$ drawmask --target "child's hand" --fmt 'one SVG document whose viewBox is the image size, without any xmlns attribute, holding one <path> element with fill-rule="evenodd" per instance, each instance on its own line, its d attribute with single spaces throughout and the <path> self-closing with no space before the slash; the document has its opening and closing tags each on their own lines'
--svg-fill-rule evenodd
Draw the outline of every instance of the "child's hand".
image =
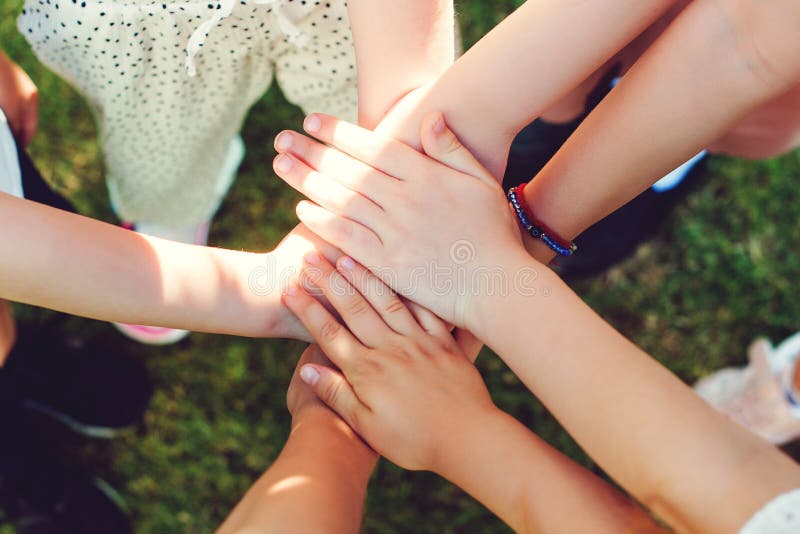
<svg viewBox="0 0 800 534">
<path fill-rule="evenodd" d="M 328 410 L 309 386 L 302 381 L 299 375 L 300 370 L 305 364 L 328 365 L 332 364 L 324 354 L 318 345 L 313 344 L 308 346 L 301 356 L 294 372 L 287 390 L 286 399 L 287 409 L 292 416 L 293 424 L 296 424 L 303 416 L 304 412 L 311 411 L 319 408 Z"/>
<path fill-rule="evenodd" d="M 340 251 L 300 224 L 289 233 L 268 256 L 265 263 L 259 266 L 262 270 L 264 280 L 257 279 L 256 282 L 266 284 L 265 291 L 280 293 L 290 283 L 298 279 L 302 266 L 302 259 L 305 254 L 313 251 L 323 255 L 333 261 L 341 255 Z M 283 306 L 279 317 L 273 317 L 264 335 L 270 337 L 281 337 L 313 342 L 313 338 L 293 314 Z"/>
<path fill-rule="evenodd" d="M 38 90 L 35 85 L 24 71 L 0 50 L 0 108 L 6 116 L 11 130 L 18 143 L 23 147 L 28 145 L 36 132 L 38 124 Z"/>
<path fill-rule="evenodd" d="M 466 435 L 497 412 L 477 371 L 461 351 L 443 322 L 426 310 L 419 310 L 413 315 L 400 298 L 368 271 L 348 257 L 340 258 L 338 270 L 320 255 L 308 254 L 303 272 L 304 284 L 324 295 L 341 316 L 346 328 L 312 296 L 298 286 L 289 286 L 283 301 L 300 319 L 338 369 L 315 363 L 304 365 L 300 371 L 301 378 L 336 412 L 379 453 L 404 468 L 437 470 L 440 457 L 457 448 Z"/>
<path fill-rule="evenodd" d="M 281 153 L 273 163 L 277 174 L 312 200 L 298 204 L 298 215 L 309 229 L 371 269 L 382 280 L 404 296 L 427 307 L 444 319 L 458 326 L 466 326 L 465 314 L 470 297 L 504 288 L 487 284 L 511 284 L 514 274 L 503 269 L 522 249 L 520 235 L 502 190 L 495 180 L 459 142 L 438 113 L 429 115 L 423 122 L 421 138 L 426 152 L 435 155 L 438 162 L 401 143 L 328 116 L 315 114 L 305 120 L 305 129 L 321 140 L 335 146 L 339 151 L 293 132 L 282 132 L 276 140 L 276 147 Z"/>
</svg>

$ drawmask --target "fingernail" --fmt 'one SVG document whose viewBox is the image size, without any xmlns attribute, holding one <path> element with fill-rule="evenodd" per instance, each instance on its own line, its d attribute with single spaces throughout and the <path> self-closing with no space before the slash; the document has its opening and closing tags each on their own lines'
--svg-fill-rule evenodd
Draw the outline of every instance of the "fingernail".
<svg viewBox="0 0 800 534">
<path fill-rule="evenodd" d="M 308 252 L 304 257 L 305 262 L 311 265 L 315 265 L 319 264 L 320 260 L 320 259 L 319 255 L 315 252 L 311 251 L 313 252 Z"/>
<path fill-rule="evenodd" d="M 311 132 L 318 132 L 321 127 L 321 121 L 319 117 L 313 114 L 307 117 L 304 122 L 304 127 L 306 131 Z"/>
<path fill-rule="evenodd" d="M 347 256 L 346 256 L 342 258 L 341 259 L 339 263 L 341 269 L 349 271 L 355 268 L 355 262 L 351 257 Z"/>
<path fill-rule="evenodd" d="M 286 133 L 282 131 L 277 137 L 275 141 L 275 146 L 276 150 L 281 151 L 285 151 L 289 149 L 292 145 L 292 138 L 291 134 Z"/>
<path fill-rule="evenodd" d="M 440 112 L 437 117 L 434 121 L 432 125 L 432 130 L 434 134 L 438 135 L 444 132 L 446 126 L 443 115 Z"/>
<path fill-rule="evenodd" d="M 292 161 L 290 157 L 283 154 L 279 154 L 274 161 L 275 169 L 280 172 L 287 172 L 291 169 L 292 165 Z"/>
<path fill-rule="evenodd" d="M 301 368 L 300 373 L 300 377 L 307 385 L 314 386 L 318 382 L 320 375 L 318 371 L 314 368 L 310 366 L 306 365 Z"/>
</svg>

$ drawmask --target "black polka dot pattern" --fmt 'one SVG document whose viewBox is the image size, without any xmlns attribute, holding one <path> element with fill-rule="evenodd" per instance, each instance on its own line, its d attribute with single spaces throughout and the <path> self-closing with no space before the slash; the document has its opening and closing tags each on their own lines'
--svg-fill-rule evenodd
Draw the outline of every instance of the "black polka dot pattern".
<svg viewBox="0 0 800 534">
<path fill-rule="evenodd" d="M 106 162 L 109 190 L 117 213 L 123 220 L 170 226 L 188 226 L 209 218 L 217 208 L 236 172 L 230 162 L 246 112 L 270 85 L 273 74 L 288 100 L 300 106 L 305 112 L 320 111 L 355 121 L 357 114 L 355 59 L 347 17 L 347 0 L 194 0 L 27 0 L 17 25 L 42 61 L 83 93 L 95 111 Z M 203 32 L 192 61 L 197 73 L 192 77 L 187 66 L 187 44 L 200 27 L 220 12 L 228 14 Z"/>
</svg>

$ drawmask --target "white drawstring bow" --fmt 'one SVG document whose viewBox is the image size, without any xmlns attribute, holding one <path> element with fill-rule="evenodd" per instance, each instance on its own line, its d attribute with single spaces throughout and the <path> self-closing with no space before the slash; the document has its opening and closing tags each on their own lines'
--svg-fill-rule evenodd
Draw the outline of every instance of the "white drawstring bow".
<svg viewBox="0 0 800 534">
<path fill-rule="evenodd" d="M 235 5 L 238 0 L 220 0 L 212 16 L 197 27 L 191 35 L 186 48 L 187 57 L 185 63 L 188 75 L 192 77 L 196 76 L 197 72 L 195 58 L 203 46 L 211 31 L 220 24 L 220 22 L 230 16 Z M 259 5 L 273 5 L 272 14 L 275 18 L 281 31 L 289 40 L 293 44 L 297 46 L 303 46 L 309 38 L 283 11 L 280 4 L 284 0 L 248 0 Z"/>
</svg>

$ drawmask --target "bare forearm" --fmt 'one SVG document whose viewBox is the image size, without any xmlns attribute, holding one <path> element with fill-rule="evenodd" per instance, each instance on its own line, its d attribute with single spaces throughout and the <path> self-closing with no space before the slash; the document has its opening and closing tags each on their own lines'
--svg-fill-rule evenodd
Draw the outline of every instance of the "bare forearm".
<svg viewBox="0 0 800 534">
<path fill-rule="evenodd" d="M 662 532 L 645 512 L 622 494 L 551 447 L 508 415 L 498 410 L 484 420 L 471 425 L 443 459 L 438 472 L 482 502 L 517 532 L 569 533 L 576 532 Z"/>
<path fill-rule="evenodd" d="M 279 289 L 272 293 L 255 291 L 248 286 L 250 273 L 261 266 L 267 267 L 267 256 L 176 243 L 148 237 L 84 217 L 67 213 L 0 193 L 0 257 L 5 259 L 0 266 L 0 296 L 11 300 L 50 308 L 74 314 L 103 320 L 184 328 L 192 330 L 255 336 L 267 334 L 274 311 L 280 309 Z"/>
<path fill-rule="evenodd" d="M 782 94 L 796 84 L 800 69 L 794 59 L 800 51 L 800 38 L 793 29 L 800 19 L 795 3 L 778 1 L 764 2 L 692 2 L 581 126 L 526 190 L 528 201 L 539 217 L 567 237 L 573 237 L 644 190 L 661 177 L 719 138 L 750 111 Z"/>
<path fill-rule="evenodd" d="M 716 413 L 668 371 L 610 327 L 549 270 L 539 267 L 537 290 L 549 285 L 549 296 L 528 296 L 516 287 L 507 297 L 486 299 L 479 319 L 474 320 L 474 332 L 499 354 L 528 387 L 533 391 L 593 458 L 629 492 L 675 526 L 700 531 L 735 531 L 762 505 L 777 494 L 800 485 L 800 472 L 793 462 L 770 446 Z M 507 264 L 509 275 L 534 266 L 521 254 L 518 261 Z M 519 335 L 532 325 L 537 326 L 531 335 Z"/>
<path fill-rule="evenodd" d="M 415 0 L 400 2 L 393 0 L 350 0 L 348 7 L 357 60 L 359 104 L 359 122 L 362 126 L 373 129 L 397 100 L 411 91 L 434 80 L 451 65 L 454 59 L 454 16 L 452 0 Z"/>
<path fill-rule="evenodd" d="M 321 532 L 354 533 L 359 531 L 368 479 L 375 464 L 376 456 L 362 443 L 344 423 L 326 409 L 315 408 L 316 413 L 294 428 L 280 456 L 265 474 L 258 480 L 220 528 L 218 534 L 250 532 L 274 533 L 293 532 Z"/>
<path fill-rule="evenodd" d="M 402 103 L 403 107 L 392 112 L 378 129 L 415 146 L 419 146 L 419 126 L 423 116 L 432 111 L 444 111 L 449 126 L 456 132 L 461 140 L 495 176 L 502 176 L 510 143 L 517 132 L 590 74 L 651 23 L 674 2 L 667 0 L 592 2 L 564 2 L 556 0 L 528 1 L 489 33 L 467 52 L 414 102 Z M 570 50 L 570 60 L 565 62 L 559 50 Z"/>
</svg>

